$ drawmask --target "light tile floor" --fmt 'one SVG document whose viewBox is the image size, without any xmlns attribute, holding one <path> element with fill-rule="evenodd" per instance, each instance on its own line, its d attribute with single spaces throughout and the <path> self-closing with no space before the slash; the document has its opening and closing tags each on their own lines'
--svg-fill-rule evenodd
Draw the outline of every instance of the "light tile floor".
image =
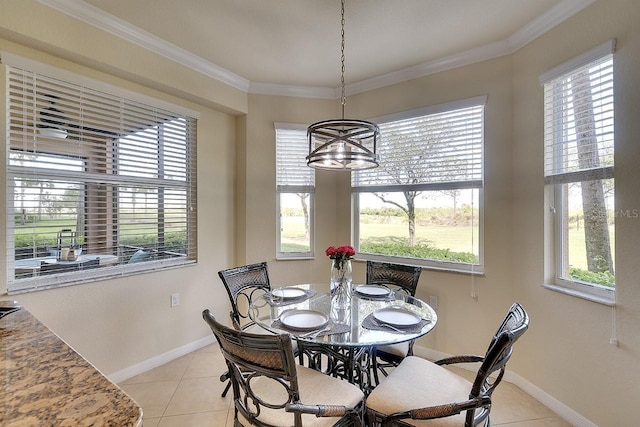
<svg viewBox="0 0 640 427">
<path fill-rule="evenodd" d="M 126 392 L 142 406 L 144 414 L 144 427 L 233 427 L 233 411 L 231 405 L 231 391 L 226 398 L 220 397 L 225 385 L 218 378 L 227 368 L 217 345 L 210 345 L 152 370 L 129 379 L 119 384 Z M 491 424 L 495 426 L 522 427 L 568 427 L 572 426 L 512 383 L 502 382 L 493 395 L 493 407 L 491 413 Z M 459 370 L 460 374 L 470 379 L 472 374 L 467 371 Z"/>
</svg>

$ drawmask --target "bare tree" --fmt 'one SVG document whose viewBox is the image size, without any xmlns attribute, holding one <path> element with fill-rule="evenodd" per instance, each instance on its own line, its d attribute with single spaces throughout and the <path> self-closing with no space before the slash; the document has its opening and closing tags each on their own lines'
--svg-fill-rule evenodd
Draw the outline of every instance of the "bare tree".
<svg viewBox="0 0 640 427">
<path fill-rule="evenodd" d="M 433 181 L 435 177 L 439 181 L 455 178 L 465 174 L 466 168 L 465 162 L 458 159 L 444 160 L 447 156 L 442 155 L 443 150 L 449 149 L 447 141 L 453 137 L 453 132 L 448 129 L 449 125 L 444 119 L 438 126 L 427 127 L 416 124 L 414 132 L 407 133 L 406 130 L 385 130 L 385 138 L 387 143 L 379 149 L 381 158 L 386 157 L 388 161 L 381 162 L 380 168 L 391 178 L 393 184 L 407 186 Z M 422 191 L 411 189 L 402 191 L 405 204 L 390 199 L 387 193 L 378 192 L 373 194 L 383 202 L 393 205 L 401 209 L 408 217 L 409 246 L 415 246 L 416 219 L 415 204 L 417 196 L 422 195 Z M 421 147 L 418 149 L 407 149 L 407 147 Z"/>
<path fill-rule="evenodd" d="M 305 237 L 308 241 L 310 234 L 310 228 L 309 211 L 308 202 L 310 194 L 308 193 L 298 193 L 296 194 L 300 200 L 304 216 L 305 230 Z"/>
<path fill-rule="evenodd" d="M 453 204 L 453 218 L 455 221 L 455 219 L 457 212 L 457 208 L 458 200 L 461 194 L 461 190 L 457 189 L 453 189 L 451 190 L 441 190 L 440 193 L 441 193 L 452 198 Z"/>
<path fill-rule="evenodd" d="M 415 246 L 415 224 L 416 220 L 415 207 L 415 200 L 417 196 L 421 194 L 421 192 L 415 191 L 405 191 L 403 192 L 406 202 L 406 206 L 392 200 L 388 199 L 386 193 L 374 193 L 375 196 L 379 198 L 382 202 L 396 206 L 402 210 L 407 215 L 409 231 L 409 246 Z"/>
</svg>

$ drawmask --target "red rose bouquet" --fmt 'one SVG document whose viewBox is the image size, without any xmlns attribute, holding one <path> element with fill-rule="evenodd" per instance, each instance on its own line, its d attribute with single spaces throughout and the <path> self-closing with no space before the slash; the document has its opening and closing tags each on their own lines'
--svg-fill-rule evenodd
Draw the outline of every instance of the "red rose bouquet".
<svg viewBox="0 0 640 427">
<path fill-rule="evenodd" d="M 325 252 L 327 256 L 334 260 L 333 262 L 333 266 L 338 269 L 342 268 L 344 262 L 353 259 L 356 253 L 355 249 L 352 246 L 346 245 L 342 246 L 337 247 L 333 246 L 328 247 Z"/>
</svg>

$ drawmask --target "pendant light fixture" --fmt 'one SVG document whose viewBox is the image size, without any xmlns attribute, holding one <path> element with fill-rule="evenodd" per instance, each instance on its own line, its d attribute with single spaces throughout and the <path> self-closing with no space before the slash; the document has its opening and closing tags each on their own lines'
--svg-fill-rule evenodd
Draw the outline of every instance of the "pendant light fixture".
<svg viewBox="0 0 640 427">
<path fill-rule="evenodd" d="M 308 127 L 307 134 L 309 145 L 309 154 L 306 158 L 308 166 L 319 169 L 342 170 L 371 169 L 378 166 L 378 157 L 376 153 L 376 148 L 380 134 L 379 127 L 375 124 L 367 121 L 354 119 L 345 119 L 345 106 L 346 102 L 344 74 L 345 70 L 345 37 L 344 26 L 345 22 L 344 13 L 345 0 L 341 0 L 341 96 L 342 118 L 322 121 L 313 124 Z"/>
</svg>

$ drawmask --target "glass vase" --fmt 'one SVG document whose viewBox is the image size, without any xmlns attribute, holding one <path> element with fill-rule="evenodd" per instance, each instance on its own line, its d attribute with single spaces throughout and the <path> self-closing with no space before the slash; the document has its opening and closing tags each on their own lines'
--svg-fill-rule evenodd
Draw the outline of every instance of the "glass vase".
<svg viewBox="0 0 640 427">
<path fill-rule="evenodd" d="M 333 260 L 331 267 L 331 283 L 332 307 L 340 308 L 341 309 L 349 307 L 351 302 L 352 269 L 350 260 L 343 260 L 339 262 Z"/>
</svg>

